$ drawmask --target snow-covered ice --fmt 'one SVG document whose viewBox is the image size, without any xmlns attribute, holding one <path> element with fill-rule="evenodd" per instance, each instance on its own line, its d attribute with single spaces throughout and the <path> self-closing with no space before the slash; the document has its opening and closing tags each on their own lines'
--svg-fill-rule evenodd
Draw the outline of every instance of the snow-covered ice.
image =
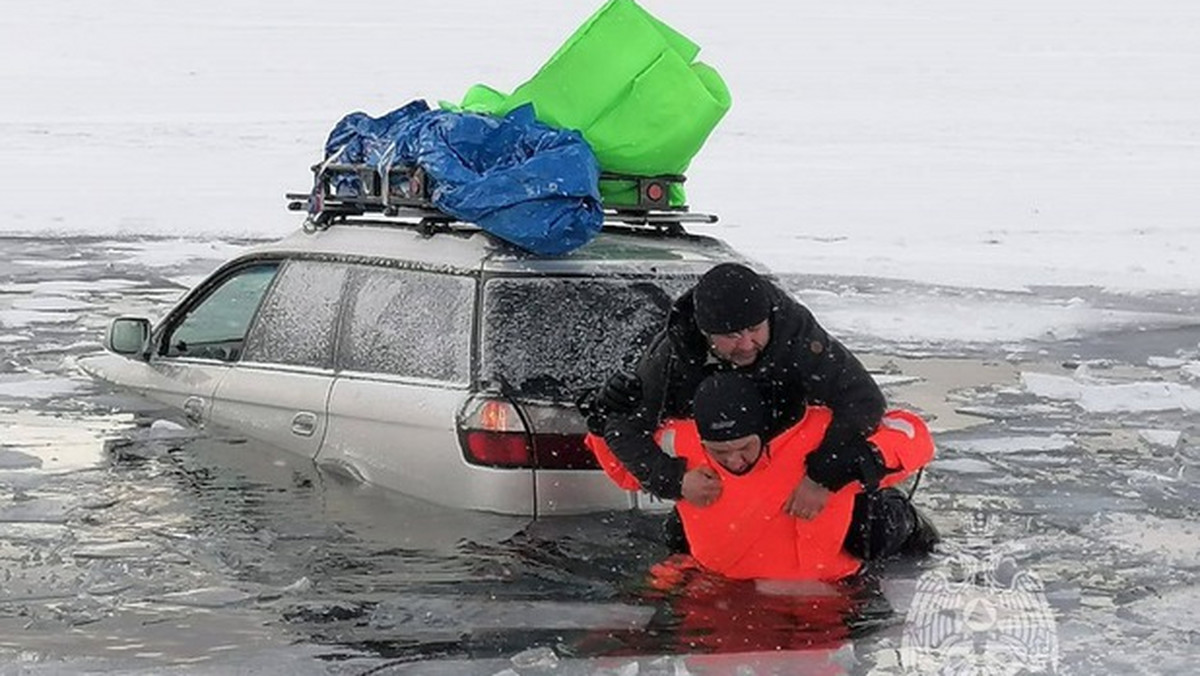
<svg viewBox="0 0 1200 676">
<path fill-rule="evenodd" d="M 644 5 L 701 44 L 701 59 L 719 68 L 733 91 L 734 106 L 688 172 L 693 205 L 724 216 L 712 230 L 781 271 L 894 278 L 975 287 L 1022 289 L 1040 285 L 1092 285 L 1135 290 L 1200 288 L 1200 230 L 1193 225 L 1200 201 L 1191 179 L 1200 173 L 1199 9 L 1184 0 L 1017 2 L 978 5 L 936 0 L 912 6 L 873 0 L 849 6 L 818 4 L 763 5 L 750 12 L 728 2 L 647 0 Z M 356 109 L 379 115 L 414 98 L 456 99 L 475 81 L 509 90 L 533 73 L 597 2 L 491 4 L 451 0 L 400 13 L 379 2 L 336 13 L 314 0 L 239 3 L 228 0 L 165 9 L 146 2 L 56 0 L 24 6 L 0 20 L 0 138 L 8 159 L 0 170 L 9 200 L 0 232 L 279 236 L 296 227 L 297 219 L 282 209 L 284 192 L 304 188 L 327 132 L 340 116 Z M 332 59 L 323 46 L 356 45 L 385 54 L 397 42 L 404 57 Z"/>
<path fill-rule="evenodd" d="M 158 597 L 153 600 L 163 603 L 200 608 L 220 608 L 243 603 L 253 598 L 254 595 L 245 591 L 228 587 L 207 587 L 168 593 Z"/>
<path fill-rule="evenodd" d="M 976 438 L 958 441 L 947 442 L 943 445 L 950 449 L 971 453 L 976 453 L 986 455 L 1000 455 L 1014 453 L 1054 451 L 1061 451 L 1072 447 L 1075 443 L 1069 438 L 1060 434 L 1052 434 L 1039 436 L 1024 436 L 1020 435 L 990 438 Z"/>
<path fill-rule="evenodd" d="M 75 321 L 76 316 L 65 312 L 15 309 L 9 310 L 0 310 L 0 328 L 11 329 L 23 328 L 34 324 L 61 324 Z"/>
<path fill-rule="evenodd" d="M 1089 378 L 1085 379 L 1041 373 L 1027 372 L 1021 375 L 1022 381 L 1031 393 L 1044 398 L 1075 402 L 1086 411 L 1103 413 L 1169 411 L 1200 411 L 1200 390 L 1187 385 L 1169 382 L 1141 382 L 1113 383 Z"/>
<path fill-rule="evenodd" d="M 1177 430 L 1145 429 L 1138 430 L 1139 439 L 1140 438 L 1151 446 L 1172 449 L 1177 447 L 1182 437 L 1182 432 Z"/>
<path fill-rule="evenodd" d="M 1152 515 L 1106 514 L 1097 516 L 1094 523 L 1096 531 L 1101 538 L 1118 548 L 1148 557 L 1152 565 L 1194 568 L 1200 565 L 1200 527 L 1194 520 L 1166 519 Z"/>
<path fill-rule="evenodd" d="M 64 378 L 37 378 L 35 379 L 13 380 L 0 380 L 0 399 L 46 399 L 65 396 L 81 390 L 89 386 L 85 381 L 71 380 Z"/>
</svg>

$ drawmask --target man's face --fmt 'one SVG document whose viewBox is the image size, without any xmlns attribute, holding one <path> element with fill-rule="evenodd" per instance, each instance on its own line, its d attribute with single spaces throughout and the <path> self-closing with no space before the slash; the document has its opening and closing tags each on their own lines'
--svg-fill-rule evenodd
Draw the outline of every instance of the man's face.
<svg viewBox="0 0 1200 676">
<path fill-rule="evenodd" d="M 703 441 L 703 445 L 712 459 L 721 465 L 732 474 L 741 475 L 749 471 L 758 460 L 762 452 L 762 445 L 759 435 L 751 435 L 727 441 Z"/>
<path fill-rule="evenodd" d="M 769 320 L 765 320 L 757 324 L 737 332 L 722 334 L 707 334 L 712 353 L 719 358 L 739 367 L 749 366 L 755 363 L 770 339 Z"/>
</svg>

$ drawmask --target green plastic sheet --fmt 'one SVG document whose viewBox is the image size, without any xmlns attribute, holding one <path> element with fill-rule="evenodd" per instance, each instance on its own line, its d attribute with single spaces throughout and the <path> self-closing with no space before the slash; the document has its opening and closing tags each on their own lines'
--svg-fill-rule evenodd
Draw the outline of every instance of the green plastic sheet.
<svg viewBox="0 0 1200 676">
<path fill-rule="evenodd" d="M 484 85 L 475 85 L 466 94 L 460 107 L 469 111 L 503 115 L 524 104 L 532 102 L 538 119 L 556 127 L 578 130 L 592 147 L 603 171 L 639 175 L 682 174 L 732 103 L 729 90 L 715 69 L 696 60 L 700 46 L 651 15 L 632 0 L 610 0 L 579 28 L 533 77 L 508 95 Z M 633 183 L 601 181 L 601 193 L 607 204 L 628 204 L 637 202 Z M 672 188 L 671 204 L 683 204 L 683 190 Z"/>
</svg>

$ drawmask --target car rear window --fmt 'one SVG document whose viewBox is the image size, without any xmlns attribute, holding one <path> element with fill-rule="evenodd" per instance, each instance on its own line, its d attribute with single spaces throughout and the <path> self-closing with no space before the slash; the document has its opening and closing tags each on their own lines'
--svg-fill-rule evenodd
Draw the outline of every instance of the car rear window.
<svg viewBox="0 0 1200 676">
<path fill-rule="evenodd" d="M 600 383 L 617 368 L 630 368 L 663 326 L 672 301 L 695 282 L 696 277 L 667 277 L 644 280 L 601 278 L 540 277 L 536 278 L 496 278 L 486 282 L 484 294 L 482 353 L 483 379 L 494 380 L 500 376 L 521 395 L 540 398 L 573 399 L 582 390 Z"/>
</svg>

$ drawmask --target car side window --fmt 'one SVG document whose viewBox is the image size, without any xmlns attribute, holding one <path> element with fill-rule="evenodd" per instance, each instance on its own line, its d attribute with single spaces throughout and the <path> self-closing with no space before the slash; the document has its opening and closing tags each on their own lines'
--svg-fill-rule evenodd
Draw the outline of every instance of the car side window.
<svg viewBox="0 0 1200 676">
<path fill-rule="evenodd" d="M 471 277 L 420 271 L 362 267 L 354 272 L 352 298 L 338 348 L 338 366 L 346 370 L 377 373 L 463 384 L 470 380 L 470 341 L 476 281 Z"/>
<path fill-rule="evenodd" d="M 183 318 L 170 329 L 164 341 L 161 354 L 170 357 L 186 357 L 218 360 L 232 362 L 239 358 L 248 328 L 278 269 L 278 262 L 264 262 L 241 268 L 224 279 L 195 305 L 189 308 Z"/>
<path fill-rule="evenodd" d="M 343 287 L 348 276 L 349 265 L 314 261 L 293 260 L 286 264 L 279 274 L 247 338 L 243 361 L 330 368 L 338 311 Z"/>
</svg>

